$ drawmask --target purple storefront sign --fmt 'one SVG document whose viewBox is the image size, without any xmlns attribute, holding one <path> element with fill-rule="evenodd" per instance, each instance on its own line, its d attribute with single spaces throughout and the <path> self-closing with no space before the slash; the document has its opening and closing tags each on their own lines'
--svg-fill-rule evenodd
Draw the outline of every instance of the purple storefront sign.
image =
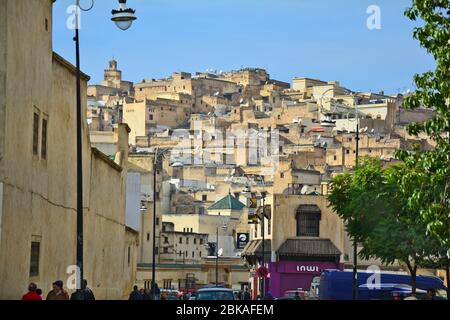
<svg viewBox="0 0 450 320">
<path fill-rule="evenodd" d="M 301 262 L 284 261 L 276 263 L 270 263 L 269 269 L 270 273 L 270 277 L 268 280 L 268 291 L 270 291 L 274 297 L 282 297 L 287 290 L 295 290 L 301 288 L 304 290 L 309 291 L 313 278 L 320 275 L 323 270 L 330 269 L 336 269 L 343 270 L 343 264 L 331 262 Z"/>
</svg>

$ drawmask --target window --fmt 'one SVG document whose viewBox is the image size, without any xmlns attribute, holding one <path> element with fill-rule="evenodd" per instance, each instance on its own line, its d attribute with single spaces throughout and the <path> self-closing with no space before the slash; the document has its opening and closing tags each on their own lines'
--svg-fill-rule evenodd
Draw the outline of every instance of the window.
<svg viewBox="0 0 450 320">
<path fill-rule="evenodd" d="M 198 239 L 194 238 L 193 243 L 196 244 L 197 244 L 197 240 Z"/>
<path fill-rule="evenodd" d="M 45 160 L 47 159 L 47 123 L 48 123 L 46 118 L 45 117 L 42 121 L 42 129 L 41 154 L 41 158 Z"/>
<path fill-rule="evenodd" d="M 39 135 L 39 113 L 35 111 L 34 113 L 33 122 L 33 153 L 34 155 L 38 155 L 38 151 Z"/>
<path fill-rule="evenodd" d="M 271 219 L 268 219 L 267 222 L 267 230 L 268 228 L 267 233 L 269 235 L 271 235 Z"/>
<path fill-rule="evenodd" d="M 203 245 L 203 239 L 200 239 L 200 245 Z"/>
<path fill-rule="evenodd" d="M 168 248 L 166 247 L 164 248 L 163 249 L 163 253 L 167 254 L 168 252 Z"/>
<path fill-rule="evenodd" d="M 199 255 L 200 259 L 202 256 L 202 252 L 200 250 Z"/>
<path fill-rule="evenodd" d="M 164 237 L 164 243 L 167 244 L 169 243 L 168 237 Z"/>
<path fill-rule="evenodd" d="M 334 162 L 335 161 L 337 160 L 337 156 L 335 154 L 333 157 Z"/>
<path fill-rule="evenodd" d="M 352 142 L 352 138 L 348 138 L 348 142 Z"/>
<path fill-rule="evenodd" d="M 155 254 L 159 254 L 159 248 L 157 247 L 155 247 Z"/>
<path fill-rule="evenodd" d="M 30 277 L 40 276 L 39 275 L 39 270 L 40 250 L 40 242 L 32 242 L 31 245 L 30 267 Z"/>
<path fill-rule="evenodd" d="M 350 154 L 350 150 L 347 149 L 346 152 L 346 154 Z"/>
<path fill-rule="evenodd" d="M 153 119 L 153 115 L 149 115 L 149 120 L 152 121 Z"/>
<path fill-rule="evenodd" d="M 156 225 L 160 226 L 159 225 L 159 223 L 160 219 L 158 218 L 156 218 Z"/>
<path fill-rule="evenodd" d="M 147 233 L 147 241 L 150 241 L 150 233 Z"/>
<path fill-rule="evenodd" d="M 280 173 L 280 178 L 284 178 L 284 173 Z"/>
<path fill-rule="evenodd" d="M 182 244 L 182 237 L 179 238 L 179 243 Z"/>
<path fill-rule="evenodd" d="M 302 236 L 309 237 L 319 237 L 320 222 L 321 216 L 321 212 L 319 208 L 315 205 L 301 205 L 297 210 L 296 214 L 297 226 L 297 236 L 302 237 Z"/>
<path fill-rule="evenodd" d="M 187 236 L 186 240 L 186 244 L 189 244 L 189 238 Z"/>
<path fill-rule="evenodd" d="M 128 261 L 128 266 L 130 266 L 131 258 L 131 248 L 129 245 L 128 250 L 128 255 L 127 253 L 128 259 L 127 258 Z"/>
<path fill-rule="evenodd" d="M 195 252 L 192 252 L 192 258 L 195 258 Z"/>
</svg>

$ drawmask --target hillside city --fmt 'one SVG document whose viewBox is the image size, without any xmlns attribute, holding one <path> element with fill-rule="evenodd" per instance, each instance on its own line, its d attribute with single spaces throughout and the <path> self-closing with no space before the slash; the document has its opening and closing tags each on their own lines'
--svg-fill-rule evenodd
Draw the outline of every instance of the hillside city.
<svg viewBox="0 0 450 320">
<path fill-rule="evenodd" d="M 252 300 L 269 293 L 277 299 L 290 291 L 305 292 L 312 296 L 322 271 L 330 269 L 351 271 L 354 266 L 354 244 L 341 217 L 334 211 L 328 200 L 334 176 L 354 171 L 358 156 L 377 158 L 385 169 L 401 162 L 395 156 L 396 151 L 419 145 L 422 150 L 432 150 L 437 143 L 425 134 L 411 135 L 405 130 L 408 124 L 425 122 L 434 116 L 434 110 L 421 106 L 413 110 L 404 107 L 404 100 L 413 93 L 358 92 L 337 79 L 314 79 L 301 72 L 289 82 L 272 79 L 270 70 L 254 67 L 223 71 L 174 72 L 161 79 L 154 79 L 149 69 L 147 79 L 126 79 L 118 60 L 105 61 L 103 81 L 93 84 L 89 75 L 81 73 L 82 151 L 84 278 L 97 299 L 127 299 L 134 286 L 148 293 L 154 281 L 166 298 L 175 292 L 179 296 L 209 285 L 230 288 L 240 295 L 247 291 Z M 0 13 L 0 299 L 20 299 L 31 282 L 48 292 L 59 278 L 69 293 L 74 291 L 72 275 L 77 264 L 77 228 L 76 105 L 76 67 L 53 50 L 51 26 L 52 1 L 33 1 L 25 10 L 20 1 L 8 2 L 8 18 L 3 7 Z M 400 261 L 386 263 L 378 259 L 358 258 L 358 271 L 377 270 L 408 275 L 408 268 Z M 431 275 L 445 279 L 445 272 L 438 268 L 419 268 L 418 275 Z"/>
</svg>

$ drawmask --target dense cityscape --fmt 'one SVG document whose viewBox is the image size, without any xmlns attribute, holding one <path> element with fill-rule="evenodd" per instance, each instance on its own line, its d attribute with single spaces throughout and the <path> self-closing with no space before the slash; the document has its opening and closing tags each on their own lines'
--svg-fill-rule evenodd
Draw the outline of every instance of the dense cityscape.
<svg viewBox="0 0 450 320">
<path fill-rule="evenodd" d="M 444 130 L 420 125 L 440 118 L 439 108 L 424 105 L 423 89 L 392 94 L 387 92 L 359 92 L 337 79 L 315 79 L 300 73 L 288 83 L 271 77 L 269 69 L 253 67 L 221 71 L 174 72 L 162 78 L 128 79 L 122 75 L 119 58 L 104 62 L 103 82 L 97 83 L 52 49 L 52 0 L 7 0 L 0 3 L 0 299 L 15 300 L 41 289 L 42 299 L 64 300 L 81 296 L 99 300 L 187 300 L 215 294 L 217 299 L 260 300 L 371 299 L 381 292 L 369 287 L 381 281 L 396 284 L 386 293 L 392 297 L 446 297 L 448 281 L 448 182 L 448 168 L 444 167 L 439 180 L 421 184 L 427 176 L 432 177 L 432 165 L 416 177 L 409 173 L 412 154 L 400 150 L 416 150 L 426 154 L 440 151 L 448 162 L 448 111 Z M 416 193 L 409 198 L 408 190 L 417 186 L 443 196 L 427 207 L 407 207 L 427 200 Z M 334 296 L 330 286 L 326 292 L 324 280 L 331 281 L 345 280 L 347 290 Z M 420 216 L 431 217 L 438 202 L 441 225 Z M 448 85 L 434 98 L 448 101 Z M 416 96 L 423 100 L 410 107 Z M 360 281 L 355 290 L 355 270 Z M 81 119 L 77 123 L 77 100 Z"/>
</svg>

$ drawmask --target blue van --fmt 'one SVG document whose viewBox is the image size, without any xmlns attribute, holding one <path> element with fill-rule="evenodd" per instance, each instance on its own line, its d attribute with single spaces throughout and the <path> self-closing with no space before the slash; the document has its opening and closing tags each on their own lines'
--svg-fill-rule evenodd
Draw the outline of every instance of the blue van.
<svg viewBox="0 0 450 320">
<path fill-rule="evenodd" d="M 351 300 L 352 298 L 353 272 L 349 271 L 329 270 L 324 270 L 321 275 L 319 289 L 319 300 Z M 373 275 L 373 273 L 365 272 L 358 272 L 358 300 L 386 299 L 391 287 L 393 291 L 397 285 L 411 285 L 412 281 L 410 275 L 405 275 L 386 273 L 380 273 L 381 281 L 381 288 L 368 290 L 366 286 L 368 278 Z M 417 276 L 416 281 L 417 285 L 417 289 L 426 290 L 432 288 L 437 290 L 442 289 L 446 289 L 442 280 L 437 277 L 431 276 Z"/>
</svg>

